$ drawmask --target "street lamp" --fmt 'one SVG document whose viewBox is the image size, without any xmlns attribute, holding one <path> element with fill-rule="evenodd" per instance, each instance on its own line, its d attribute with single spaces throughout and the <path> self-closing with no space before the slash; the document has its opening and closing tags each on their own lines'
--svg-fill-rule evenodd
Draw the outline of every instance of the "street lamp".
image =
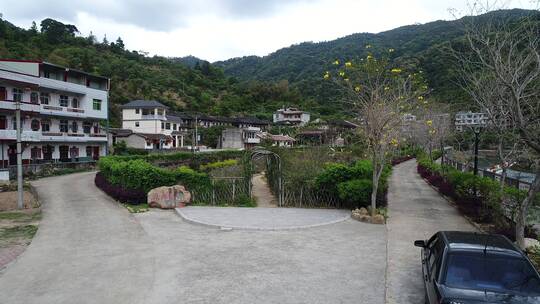
<svg viewBox="0 0 540 304">
<path fill-rule="evenodd" d="M 476 125 L 473 129 L 475 135 L 474 150 L 474 166 L 473 173 L 475 176 L 478 175 L 478 151 L 479 139 L 479 135 L 481 131 L 481 127 L 480 125 Z"/>
</svg>

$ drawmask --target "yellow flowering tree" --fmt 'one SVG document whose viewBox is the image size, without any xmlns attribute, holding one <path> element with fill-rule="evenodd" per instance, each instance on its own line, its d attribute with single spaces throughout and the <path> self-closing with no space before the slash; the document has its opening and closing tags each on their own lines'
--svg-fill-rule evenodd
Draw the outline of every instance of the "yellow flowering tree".
<svg viewBox="0 0 540 304">
<path fill-rule="evenodd" d="M 337 82 L 344 91 L 344 97 L 349 109 L 362 121 L 361 129 L 367 141 L 369 156 L 373 165 L 371 204 L 372 216 L 376 211 L 376 200 L 380 177 L 391 153 L 399 145 L 403 114 L 418 106 L 423 100 L 427 89 L 420 73 L 405 72 L 405 68 L 397 67 L 387 58 L 376 58 L 374 54 L 370 53 L 365 58 L 341 64 L 339 60 L 334 61 L 334 69 L 325 73 L 323 78 Z M 388 54 L 394 52 L 389 50 Z"/>
</svg>

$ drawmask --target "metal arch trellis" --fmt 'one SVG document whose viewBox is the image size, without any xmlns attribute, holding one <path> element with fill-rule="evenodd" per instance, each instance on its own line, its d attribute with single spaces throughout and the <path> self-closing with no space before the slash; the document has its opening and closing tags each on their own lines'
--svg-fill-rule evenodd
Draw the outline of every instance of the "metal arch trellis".
<svg viewBox="0 0 540 304">
<path fill-rule="evenodd" d="M 268 167 L 270 166 L 271 158 L 277 162 L 278 188 L 278 206 L 281 207 L 283 206 L 284 197 L 283 184 L 282 167 L 281 157 L 277 154 L 271 151 L 261 148 L 255 148 L 253 152 L 251 152 L 250 159 L 250 173 L 254 172 L 253 171 L 253 161 L 259 159 L 266 158 L 267 166 Z M 250 199 L 252 196 L 252 192 L 251 177 L 249 183 L 249 191 Z"/>
</svg>

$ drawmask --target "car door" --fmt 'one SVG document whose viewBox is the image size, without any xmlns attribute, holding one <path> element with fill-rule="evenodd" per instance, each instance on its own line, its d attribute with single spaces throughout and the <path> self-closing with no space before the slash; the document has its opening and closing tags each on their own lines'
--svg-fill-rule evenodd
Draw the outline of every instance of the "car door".
<svg viewBox="0 0 540 304">
<path fill-rule="evenodd" d="M 442 242 L 437 234 L 430 239 L 427 245 L 426 252 L 426 259 L 424 264 L 426 270 L 424 273 L 424 283 L 426 287 L 426 292 L 430 303 L 439 303 L 439 293 L 437 289 L 437 280 L 440 266 L 441 262 L 442 249 Z"/>
</svg>

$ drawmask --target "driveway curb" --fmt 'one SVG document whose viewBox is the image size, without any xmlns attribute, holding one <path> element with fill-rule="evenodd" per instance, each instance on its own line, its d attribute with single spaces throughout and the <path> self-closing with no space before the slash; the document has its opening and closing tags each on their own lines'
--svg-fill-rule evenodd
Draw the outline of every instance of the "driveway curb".
<svg viewBox="0 0 540 304">
<path fill-rule="evenodd" d="M 351 215 L 349 213 L 340 218 L 331 221 L 323 222 L 315 224 L 294 226 L 282 227 L 261 227 L 245 226 L 227 225 L 225 226 L 213 223 L 211 223 L 195 219 L 186 215 L 182 210 L 184 208 L 175 208 L 175 213 L 187 222 L 198 225 L 219 229 L 230 230 L 230 229 L 237 230 L 267 231 L 278 231 L 295 230 L 313 228 L 317 227 L 330 225 L 342 222 L 351 219 Z M 225 208 L 235 208 L 233 207 L 222 207 Z"/>
</svg>

